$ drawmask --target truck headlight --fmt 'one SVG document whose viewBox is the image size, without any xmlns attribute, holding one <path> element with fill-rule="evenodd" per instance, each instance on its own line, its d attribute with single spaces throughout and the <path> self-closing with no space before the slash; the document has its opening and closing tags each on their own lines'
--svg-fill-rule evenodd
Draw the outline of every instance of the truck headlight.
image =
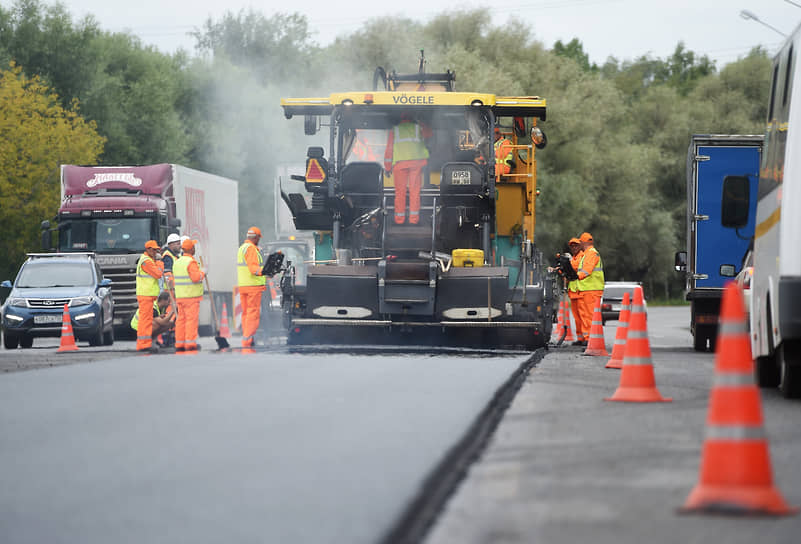
<svg viewBox="0 0 801 544">
<path fill-rule="evenodd" d="M 89 296 L 85 296 L 83 297 L 76 297 L 72 299 L 69 305 L 70 307 L 75 306 L 79 306 L 92 304 L 94 301 L 93 297 Z"/>
</svg>

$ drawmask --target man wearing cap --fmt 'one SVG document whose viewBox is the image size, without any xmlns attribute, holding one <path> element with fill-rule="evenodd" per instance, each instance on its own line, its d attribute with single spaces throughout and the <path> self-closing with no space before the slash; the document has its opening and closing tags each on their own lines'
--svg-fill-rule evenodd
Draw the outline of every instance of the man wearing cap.
<svg viewBox="0 0 801 544">
<path fill-rule="evenodd" d="M 174 263 L 173 271 L 175 286 L 175 292 L 178 308 L 178 315 L 175 327 L 176 345 L 176 351 L 195 351 L 199 349 L 197 342 L 198 334 L 199 306 L 203 295 L 203 286 L 202 281 L 205 275 L 194 258 L 196 240 L 187 239 L 182 244 L 183 255 Z"/>
<path fill-rule="evenodd" d="M 137 342 L 136 347 L 137 351 L 153 351 L 158 349 L 152 345 L 152 326 L 153 318 L 152 311 L 153 305 L 156 301 L 160 292 L 158 280 L 163 276 L 164 267 L 161 256 L 158 252 L 159 244 L 154 240 L 149 240 L 145 245 L 145 251 L 138 260 L 136 272 L 136 292 L 140 316 L 139 326 L 137 332 Z"/>
<path fill-rule="evenodd" d="M 577 271 L 578 277 L 578 289 L 580 296 L 579 315 L 580 313 L 582 335 L 580 340 L 586 345 L 589 339 L 589 332 L 591 327 L 594 308 L 603 296 L 604 280 L 603 266 L 600 254 L 594 246 L 593 238 L 590 233 L 584 232 L 579 238 L 583 252 Z"/>
<path fill-rule="evenodd" d="M 576 336 L 577 340 L 574 344 L 580 343 L 583 339 L 579 309 L 580 300 L 581 296 L 578 289 L 578 280 L 573 280 L 568 282 L 568 295 L 570 302 L 572 315 L 573 315 L 576 327 Z M 571 260 L 571 264 L 574 270 L 578 271 L 580 261 L 583 255 L 583 252 L 580 240 L 577 238 L 571 238 L 568 243 L 569 250 L 572 256 Z"/>
<path fill-rule="evenodd" d="M 260 323 L 261 297 L 266 287 L 266 278 L 263 274 L 264 258 L 258 246 L 262 234 L 258 227 L 253 226 L 248 230 L 246 239 L 238 250 L 237 264 L 239 293 L 242 310 L 242 347 L 250 347 L 254 345 L 254 337 Z"/>
</svg>

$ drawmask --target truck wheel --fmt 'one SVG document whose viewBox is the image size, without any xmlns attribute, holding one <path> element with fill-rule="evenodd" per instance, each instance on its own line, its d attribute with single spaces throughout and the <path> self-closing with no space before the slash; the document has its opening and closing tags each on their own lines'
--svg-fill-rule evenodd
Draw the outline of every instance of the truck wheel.
<svg viewBox="0 0 801 544">
<path fill-rule="evenodd" d="M 696 330 L 693 341 L 694 349 L 696 351 L 702 352 L 707 350 L 707 336 L 701 331 L 699 327 L 696 327 Z"/>
<path fill-rule="evenodd" d="M 776 357 L 777 361 L 780 366 L 780 377 L 779 388 L 785 398 L 801 398 L 801 342 L 795 341 L 783 341 L 776 351 Z"/>
<path fill-rule="evenodd" d="M 34 337 L 30 335 L 24 335 L 20 337 L 19 338 L 19 343 L 22 348 L 28 349 L 32 347 L 34 339 Z"/>
<path fill-rule="evenodd" d="M 755 382 L 759 387 L 768 388 L 779 386 L 781 376 L 779 367 L 773 357 L 756 357 L 754 364 Z"/>
<path fill-rule="evenodd" d="M 15 335 L 4 332 L 3 335 L 3 341 L 5 349 L 17 349 L 19 342 L 19 337 Z"/>
</svg>

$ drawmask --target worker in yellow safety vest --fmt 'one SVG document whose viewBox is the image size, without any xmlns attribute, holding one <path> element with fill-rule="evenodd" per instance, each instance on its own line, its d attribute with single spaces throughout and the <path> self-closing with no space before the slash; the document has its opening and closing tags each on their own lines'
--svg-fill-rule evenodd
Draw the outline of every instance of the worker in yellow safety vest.
<svg viewBox="0 0 801 544">
<path fill-rule="evenodd" d="M 495 171 L 496 177 L 510 173 L 514 163 L 513 160 L 513 150 L 511 141 L 502 135 L 499 127 L 495 127 L 495 141 L 494 145 L 495 159 Z"/>
<path fill-rule="evenodd" d="M 573 343 L 579 345 L 583 338 L 581 326 L 581 321 L 579 309 L 581 295 L 578 289 L 578 280 L 573 280 L 568 282 L 568 295 L 571 307 L 571 311 L 576 325 L 576 336 L 577 340 Z M 583 252 L 580 240 L 577 238 L 570 238 L 568 245 L 571 255 L 571 265 L 575 271 L 578 271 Z"/>
<path fill-rule="evenodd" d="M 182 245 L 183 255 L 175 262 L 173 270 L 175 285 L 175 293 L 178 306 L 178 315 L 175 329 L 176 343 L 175 341 L 176 351 L 195 351 L 201 349 L 197 343 L 198 333 L 199 309 L 204 290 L 202 282 L 205 275 L 194 257 L 197 240 L 188 239 L 183 241 Z"/>
<path fill-rule="evenodd" d="M 261 303 L 262 293 L 266 290 L 267 277 L 263 274 L 264 258 L 258 246 L 262 234 L 258 227 L 253 226 L 248 230 L 246 239 L 239 248 L 237 258 L 238 283 L 242 313 L 242 347 L 252 347 L 255 343 L 255 334 L 258 329 L 260 321 Z"/>
<path fill-rule="evenodd" d="M 395 189 L 394 209 L 394 219 L 396 224 L 404 224 L 406 219 L 406 193 L 408 188 L 409 196 L 409 224 L 419 224 L 420 216 L 420 192 L 422 184 L 423 170 L 427 164 L 429 153 L 424 141 L 432 136 L 431 129 L 413 120 L 410 114 L 403 113 L 399 124 L 394 127 L 389 133 L 384 158 L 384 167 L 387 175 L 392 175 Z"/>
<path fill-rule="evenodd" d="M 583 345 L 587 345 L 589 338 L 593 312 L 596 304 L 603 297 L 604 283 L 604 274 L 601 256 L 595 247 L 592 235 L 587 232 L 583 232 L 579 239 L 581 243 L 583 252 L 577 272 L 578 276 L 578 289 L 580 296 L 579 312 L 581 319 L 581 338 L 576 341 L 581 341 Z"/>
<path fill-rule="evenodd" d="M 136 350 L 140 352 L 149 351 L 158 351 L 157 347 L 152 345 L 152 326 L 153 320 L 152 307 L 160 293 L 160 289 L 158 281 L 163 275 L 163 264 L 159 251 L 159 244 L 154 240 L 149 240 L 145 245 L 145 251 L 137 262 L 136 275 L 136 293 L 140 318 L 137 334 Z"/>
<path fill-rule="evenodd" d="M 174 326 L 175 309 L 170 307 L 170 294 L 166 291 L 162 291 L 153 305 L 152 320 L 152 338 L 156 338 L 161 335 L 171 330 Z M 130 325 L 133 330 L 138 331 L 140 313 L 138 309 L 131 320 Z M 165 337 L 165 345 L 171 342 L 167 342 Z"/>
</svg>

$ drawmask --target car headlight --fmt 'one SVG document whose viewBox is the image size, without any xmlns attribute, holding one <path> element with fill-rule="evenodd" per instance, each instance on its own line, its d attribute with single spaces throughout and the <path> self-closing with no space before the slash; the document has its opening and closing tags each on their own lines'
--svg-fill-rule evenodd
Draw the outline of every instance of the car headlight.
<svg viewBox="0 0 801 544">
<path fill-rule="evenodd" d="M 94 298 L 90 296 L 85 296 L 83 297 L 76 297 L 72 299 L 69 305 L 70 307 L 75 306 L 79 306 L 92 304 L 94 302 Z"/>
<path fill-rule="evenodd" d="M 27 307 L 27 300 L 24 298 L 11 298 L 9 301 L 9 306 L 18 307 Z"/>
</svg>

